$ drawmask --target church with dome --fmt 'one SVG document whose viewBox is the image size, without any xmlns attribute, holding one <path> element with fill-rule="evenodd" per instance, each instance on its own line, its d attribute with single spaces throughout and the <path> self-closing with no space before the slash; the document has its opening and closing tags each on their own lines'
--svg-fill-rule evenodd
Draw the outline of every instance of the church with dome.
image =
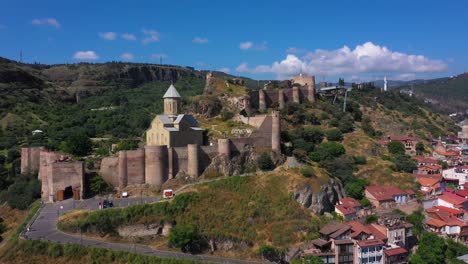
<svg viewBox="0 0 468 264">
<path fill-rule="evenodd" d="M 164 101 L 164 113 L 155 117 L 151 123 L 150 127 L 146 132 L 146 142 L 148 146 L 165 145 L 169 147 L 181 147 L 190 144 L 194 144 L 203 145 L 203 136 L 204 130 L 198 126 L 196 119 L 191 115 L 181 113 L 181 97 L 172 83 L 163 97 Z"/>
</svg>

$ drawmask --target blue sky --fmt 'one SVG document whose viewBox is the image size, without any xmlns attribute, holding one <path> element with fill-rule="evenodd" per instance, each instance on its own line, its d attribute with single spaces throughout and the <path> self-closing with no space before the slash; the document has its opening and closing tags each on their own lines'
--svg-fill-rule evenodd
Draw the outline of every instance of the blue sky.
<svg viewBox="0 0 468 264">
<path fill-rule="evenodd" d="M 25 62 L 57 63 L 90 62 L 103 62 L 117 60 L 158 63 L 163 55 L 163 63 L 192 66 L 198 69 L 223 70 L 235 75 L 247 76 L 258 79 L 282 79 L 301 72 L 318 76 L 320 80 L 334 80 L 340 76 L 348 80 L 366 80 L 380 78 L 385 74 L 393 79 L 429 78 L 457 74 L 468 70 L 468 13 L 468 1 L 385 1 L 381 0 L 357 1 L 242 1 L 63 1 L 5 1 L 1 0 L 2 14 L 0 18 L 0 56 L 18 60 L 21 49 Z"/>
</svg>

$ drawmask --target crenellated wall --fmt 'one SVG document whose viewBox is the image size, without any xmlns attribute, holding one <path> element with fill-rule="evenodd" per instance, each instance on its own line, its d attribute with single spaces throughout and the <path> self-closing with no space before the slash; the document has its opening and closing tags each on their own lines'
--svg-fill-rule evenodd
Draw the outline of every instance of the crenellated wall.
<svg viewBox="0 0 468 264">
<path fill-rule="evenodd" d="M 289 102 L 302 103 L 306 101 L 315 102 L 315 76 L 298 75 L 293 77 L 291 83 L 301 85 L 301 87 L 295 86 L 291 88 L 270 90 L 265 89 L 249 92 L 248 96 L 244 97 L 244 109 L 248 112 L 252 109 L 257 109 L 260 111 L 265 111 L 269 108 L 274 107 L 280 109 L 284 108 L 285 104 Z"/>
</svg>

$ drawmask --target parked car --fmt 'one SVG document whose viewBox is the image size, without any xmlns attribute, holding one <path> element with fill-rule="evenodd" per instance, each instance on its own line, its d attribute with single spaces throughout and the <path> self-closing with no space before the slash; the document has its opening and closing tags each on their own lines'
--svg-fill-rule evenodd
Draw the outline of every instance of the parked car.
<svg viewBox="0 0 468 264">
<path fill-rule="evenodd" d="M 128 192 L 122 192 L 121 197 L 123 198 L 127 198 L 129 196 Z"/>
<path fill-rule="evenodd" d="M 103 208 L 112 208 L 113 206 L 113 202 L 108 200 L 104 200 L 103 203 Z"/>
<path fill-rule="evenodd" d="M 164 190 L 163 191 L 163 198 L 168 199 L 174 197 L 174 195 L 175 195 L 173 190 L 171 189 L 166 189 Z"/>
</svg>

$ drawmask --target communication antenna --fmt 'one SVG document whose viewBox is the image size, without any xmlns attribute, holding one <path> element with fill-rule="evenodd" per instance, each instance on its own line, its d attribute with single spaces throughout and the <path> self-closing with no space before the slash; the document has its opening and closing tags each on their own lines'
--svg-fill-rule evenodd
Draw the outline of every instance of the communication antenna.
<svg viewBox="0 0 468 264">
<path fill-rule="evenodd" d="M 23 61 L 23 57 L 22 50 L 20 50 L 20 57 L 19 62 L 22 63 Z"/>
<path fill-rule="evenodd" d="M 161 54 L 160 59 L 160 65 L 162 65 L 162 61 L 163 59 Z"/>
</svg>

